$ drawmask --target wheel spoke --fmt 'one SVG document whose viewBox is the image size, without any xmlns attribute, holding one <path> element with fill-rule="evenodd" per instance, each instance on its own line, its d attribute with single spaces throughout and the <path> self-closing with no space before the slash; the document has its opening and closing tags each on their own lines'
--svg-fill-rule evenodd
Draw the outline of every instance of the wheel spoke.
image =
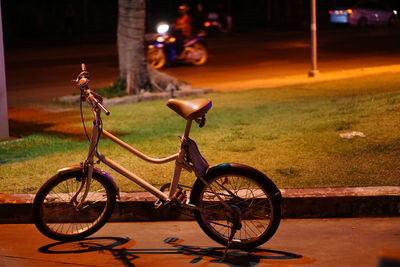
<svg viewBox="0 0 400 267">
<path fill-rule="evenodd" d="M 77 196 L 77 192 L 81 187 L 82 182 L 72 175 L 68 177 L 55 177 L 53 182 L 48 184 L 46 188 L 38 192 L 40 202 L 34 201 L 35 216 L 35 224 L 44 234 L 51 238 L 64 241 L 71 240 L 89 235 L 101 227 L 111 213 L 106 211 L 112 210 L 115 203 L 115 193 L 111 193 L 111 187 L 109 183 L 99 179 L 94 176 L 88 193 L 84 201 L 82 198 L 86 189 L 86 185 Z M 78 204 L 70 202 L 75 195 L 77 202 L 82 203 L 81 207 L 75 205 Z"/>
<path fill-rule="evenodd" d="M 199 195 L 199 206 L 202 209 L 196 212 L 199 214 L 195 217 L 202 222 L 201 224 L 211 237 L 222 244 L 227 244 L 232 227 L 240 226 L 236 223 L 237 219 L 241 225 L 236 231 L 233 244 L 242 247 L 251 247 L 251 245 L 271 237 L 266 235 L 270 230 L 273 222 L 274 208 L 272 205 L 272 201 L 265 188 L 251 178 L 240 175 L 236 175 L 226 174 L 227 175 L 216 176 L 208 181 L 209 187 L 204 185 Z M 228 206 L 230 210 L 226 210 Z M 272 231 L 276 231 L 276 227 Z"/>
</svg>

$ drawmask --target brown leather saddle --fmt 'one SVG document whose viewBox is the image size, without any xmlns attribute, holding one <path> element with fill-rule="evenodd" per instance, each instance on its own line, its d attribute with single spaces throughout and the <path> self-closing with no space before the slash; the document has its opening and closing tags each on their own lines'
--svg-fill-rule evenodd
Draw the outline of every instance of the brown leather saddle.
<svg viewBox="0 0 400 267">
<path fill-rule="evenodd" d="M 201 98 L 203 99 L 184 100 L 172 99 L 168 100 L 167 105 L 170 108 L 185 119 L 188 120 L 193 120 L 201 117 L 205 115 L 207 112 L 212 106 L 212 101 L 209 99 Z"/>
</svg>

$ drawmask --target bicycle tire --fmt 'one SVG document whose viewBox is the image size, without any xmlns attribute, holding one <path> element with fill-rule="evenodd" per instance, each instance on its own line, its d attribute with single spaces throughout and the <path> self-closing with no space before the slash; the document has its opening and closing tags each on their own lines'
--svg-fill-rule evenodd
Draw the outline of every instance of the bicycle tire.
<svg viewBox="0 0 400 267">
<path fill-rule="evenodd" d="M 203 210 L 194 210 L 195 218 L 202 230 L 212 239 L 218 243 L 225 246 L 229 244 L 229 236 L 232 230 L 233 225 L 232 218 L 228 218 L 227 212 L 220 211 L 227 210 L 216 195 L 217 194 L 231 207 L 239 208 L 241 213 L 241 229 L 236 232 L 229 248 L 249 249 L 257 247 L 263 244 L 271 238 L 275 233 L 279 225 L 281 217 L 281 196 L 280 192 L 270 179 L 258 171 L 248 166 L 236 164 L 236 166 L 225 164 L 228 166 L 222 167 L 218 167 L 216 171 L 208 172 L 204 178 L 213 189 L 214 193 L 199 179 L 195 182 L 191 195 L 191 203 Z M 224 188 L 230 189 L 230 194 Z M 223 188 L 220 183 L 224 183 Z M 234 198 L 231 193 L 235 195 Z"/>
<path fill-rule="evenodd" d="M 82 172 L 72 172 L 62 175 L 56 175 L 51 178 L 41 187 L 36 196 L 33 203 L 33 221 L 39 231 L 49 238 L 61 241 L 73 241 L 82 239 L 96 232 L 105 224 L 112 214 L 116 201 L 117 191 L 113 184 L 99 173 L 94 172 L 90 190 L 86 199 L 83 209 L 78 211 L 74 209 L 70 201 L 75 194 L 84 179 L 82 177 Z M 82 196 L 82 192 L 77 196 Z"/>
</svg>

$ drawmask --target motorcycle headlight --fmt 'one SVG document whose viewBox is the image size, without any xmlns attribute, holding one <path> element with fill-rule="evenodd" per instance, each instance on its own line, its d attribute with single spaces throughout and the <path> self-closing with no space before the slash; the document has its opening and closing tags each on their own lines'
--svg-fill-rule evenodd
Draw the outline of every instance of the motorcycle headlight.
<svg viewBox="0 0 400 267">
<path fill-rule="evenodd" d="M 163 34 L 167 32 L 169 29 L 169 25 L 164 23 L 160 24 L 157 27 L 157 31 L 159 34 Z"/>
</svg>

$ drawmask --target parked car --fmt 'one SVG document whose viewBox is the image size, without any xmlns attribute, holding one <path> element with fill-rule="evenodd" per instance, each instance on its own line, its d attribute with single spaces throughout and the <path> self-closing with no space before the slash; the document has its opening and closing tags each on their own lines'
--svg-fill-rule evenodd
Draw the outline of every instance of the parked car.
<svg viewBox="0 0 400 267">
<path fill-rule="evenodd" d="M 345 25 L 347 24 L 362 27 L 369 25 L 393 25 L 397 24 L 397 11 L 384 6 L 380 3 L 375 1 L 364 1 L 359 3 L 353 7 L 349 8 L 335 8 L 329 11 L 330 15 L 330 22 L 336 25 Z"/>
</svg>

